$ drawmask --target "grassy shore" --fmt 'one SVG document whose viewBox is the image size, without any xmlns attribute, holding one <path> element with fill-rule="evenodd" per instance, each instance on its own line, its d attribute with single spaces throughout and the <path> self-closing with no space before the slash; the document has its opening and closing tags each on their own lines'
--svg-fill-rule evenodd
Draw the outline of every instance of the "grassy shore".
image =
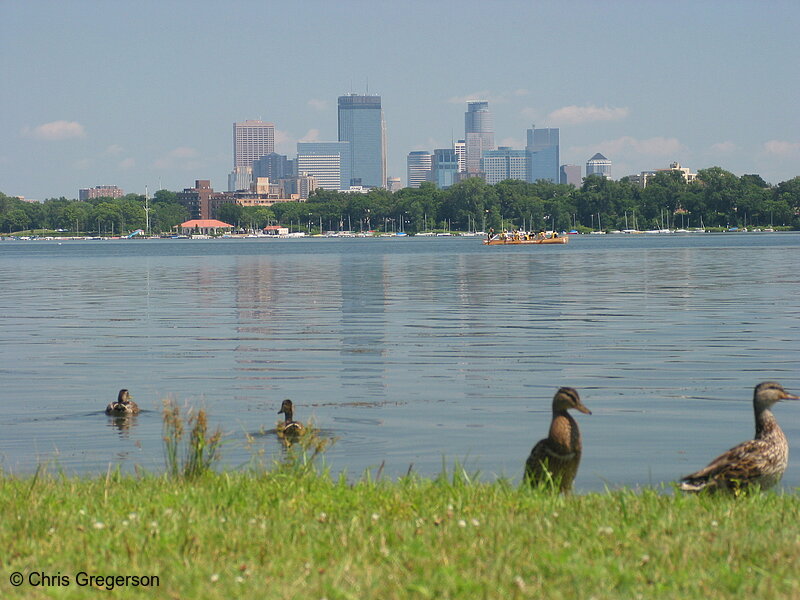
<svg viewBox="0 0 800 600">
<path fill-rule="evenodd" d="M 0 476 L 0 548 L 0 597 L 99 597 L 82 575 L 158 576 L 158 586 L 117 585 L 107 597 L 178 598 L 381 598 L 599 598 L 800 598 L 800 499 L 793 495 L 762 493 L 736 499 L 673 495 L 664 490 L 618 491 L 564 497 L 503 482 L 479 483 L 460 471 L 431 480 L 412 476 L 395 481 L 335 479 L 298 462 L 253 472 L 207 473 L 191 479 L 152 475 L 79 478 L 40 474 L 34 477 Z M 9 581 L 13 572 L 22 572 L 23 584 L 14 588 Z M 52 578 L 49 586 L 30 584 L 43 582 L 42 573 Z"/>
</svg>

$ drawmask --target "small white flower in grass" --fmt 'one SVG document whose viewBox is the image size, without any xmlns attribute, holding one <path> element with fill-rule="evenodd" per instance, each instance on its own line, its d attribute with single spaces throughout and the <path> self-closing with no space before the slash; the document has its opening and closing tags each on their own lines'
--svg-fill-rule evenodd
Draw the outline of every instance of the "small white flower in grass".
<svg viewBox="0 0 800 600">
<path fill-rule="evenodd" d="M 462 519 L 458 521 L 458 526 L 463 528 L 466 527 L 466 523 L 467 524 L 465 520 Z"/>
<path fill-rule="evenodd" d="M 226 522 L 226 518 L 224 517 L 220 517 L 219 521 L 220 523 L 224 523 Z"/>
<path fill-rule="evenodd" d="M 86 511 L 83 509 L 81 509 L 78 511 L 80 515 L 84 516 L 86 515 Z"/>
<path fill-rule="evenodd" d="M 93 524 L 93 527 L 98 530 L 103 529 L 105 528 L 105 524 L 101 522 L 97 521 L 96 520 Z"/>
<path fill-rule="evenodd" d="M 150 523 L 150 527 L 156 529 L 154 528 L 158 528 L 158 522 L 156 521 L 151 521 Z"/>
<path fill-rule="evenodd" d="M 603 526 L 598 528 L 598 533 L 606 535 L 612 535 L 614 531 L 612 527 L 608 526 Z"/>
<path fill-rule="evenodd" d="M 712 520 L 711 523 L 711 527 L 715 528 L 718 527 L 719 523 L 715 520 Z"/>
<path fill-rule="evenodd" d="M 127 527 L 129 525 L 129 521 L 127 520 L 123 520 L 121 523 L 123 527 Z"/>
<path fill-rule="evenodd" d="M 323 512 L 320 512 L 317 518 L 318 522 L 322 523 L 326 522 L 328 517 L 327 513 Z"/>
<path fill-rule="evenodd" d="M 166 516 L 170 516 L 173 514 L 174 510 L 171 508 L 166 508 L 163 513 Z"/>
<path fill-rule="evenodd" d="M 379 514 L 375 513 L 374 512 L 371 516 L 371 518 L 373 522 L 377 522 L 378 521 L 380 517 Z"/>
<path fill-rule="evenodd" d="M 219 579 L 219 574 L 215 573 L 211 575 L 210 580 L 212 583 L 216 583 Z"/>
<path fill-rule="evenodd" d="M 51 535 L 55 534 L 56 529 L 51 527 L 48 531 L 48 534 Z"/>
<path fill-rule="evenodd" d="M 238 583 L 242 583 L 244 582 L 244 578 L 240 576 L 238 576 L 235 578 L 235 582 Z"/>
<path fill-rule="evenodd" d="M 513 580 L 515 585 L 517 586 L 519 590 L 524 590 L 525 588 L 525 583 L 522 577 L 518 575 L 516 576 L 515 576 Z"/>
<path fill-rule="evenodd" d="M 138 519 L 138 514 L 135 512 L 131 512 L 130 514 L 129 512 L 128 519 L 132 521 Z"/>
<path fill-rule="evenodd" d="M 480 523 L 477 519 L 473 518 L 472 520 L 471 518 L 471 524 L 476 527 L 477 527 L 481 524 Z"/>
</svg>

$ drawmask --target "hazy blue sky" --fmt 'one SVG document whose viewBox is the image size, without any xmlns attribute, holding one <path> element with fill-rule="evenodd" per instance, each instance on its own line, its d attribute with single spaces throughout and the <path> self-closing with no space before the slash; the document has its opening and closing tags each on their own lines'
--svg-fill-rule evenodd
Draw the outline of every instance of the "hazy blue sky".
<svg viewBox="0 0 800 600">
<path fill-rule="evenodd" d="M 336 140 L 337 133 L 336 96 L 354 91 L 381 94 L 388 132 L 389 175 L 405 178 L 407 152 L 446 146 L 463 135 L 466 100 L 487 99 L 494 117 L 497 144 L 524 147 L 526 127 L 561 127 L 561 162 L 583 165 L 597 151 L 613 160 L 613 178 L 678 162 L 694 170 L 718 165 L 737 174 L 758 173 L 773 184 L 800 175 L 800 1 L 518 1 L 514 0 L 338 1 L 0 0 L 0 192 L 32 198 L 77 197 L 78 188 L 105 184 L 118 185 L 128 193 L 192 187 L 195 179 L 211 179 L 214 189 L 225 190 L 232 165 L 232 122 L 258 118 L 276 123 L 279 151 L 294 156 L 297 139 Z"/>
</svg>

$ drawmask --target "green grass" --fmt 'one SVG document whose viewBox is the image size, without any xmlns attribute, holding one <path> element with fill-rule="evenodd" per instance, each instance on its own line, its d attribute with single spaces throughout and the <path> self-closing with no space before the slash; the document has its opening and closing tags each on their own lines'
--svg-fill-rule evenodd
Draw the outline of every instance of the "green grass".
<svg viewBox="0 0 800 600">
<path fill-rule="evenodd" d="M 265 471 L 205 473 L 192 478 L 149 475 L 127 476 L 112 471 L 106 477 L 80 478 L 41 473 L 33 477 L 0 476 L 0 548 L 0 597 L 99 597 L 97 590 L 78 586 L 74 577 L 80 570 L 96 575 L 158 575 L 160 587 L 114 589 L 114 597 L 171 598 L 382 598 L 545 598 L 549 599 L 614 598 L 799 598 L 800 590 L 800 501 L 796 496 L 765 493 L 737 498 L 672 495 L 663 490 L 619 491 L 565 497 L 501 482 L 480 483 L 461 471 L 432 480 L 413 476 L 395 481 L 363 479 L 354 482 L 320 473 L 308 462 L 300 459 Z M 70 578 L 69 587 L 11 587 L 8 576 L 14 571 L 56 573 Z"/>
</svg>

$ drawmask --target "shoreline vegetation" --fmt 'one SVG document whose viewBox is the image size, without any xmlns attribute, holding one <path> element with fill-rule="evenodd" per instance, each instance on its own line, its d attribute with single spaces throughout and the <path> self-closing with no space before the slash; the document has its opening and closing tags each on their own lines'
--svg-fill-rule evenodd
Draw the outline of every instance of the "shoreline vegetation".
<svg viewBox="0 0 800 600">
<path fill-rule="evenodd" d="M 317 235 L 337 231 L 413 234 L 434 232 L 545 231 L 609 232 L 630 230 L 645 231 L 715 229 L 800 229 L 800 176 L 772 185 L 753 173 L 738 176 L 719 167 L 700 169 L 695 180 L 687 183 L 679 171 L 661 171 L 651 178 L 644 189 L 626 177 L 616 181 L 595 175 L 584 178 L 580 187 L 541 180 L 535 183 L 512 179 L 489 185 L 480 178 L 470 178 L 440 190 L 432 182 L 423 182 L 419 188 L 406 188 L 393 192 L 383 189 L 370 189 L 366 194 L 317 189 L 304 201 L 271 202 L 266 198 L 263 205 L 243 206 L 230 197 L 207 215 L 233 225 L 237 232 L 256 232 L 268 225 L 279 225 L 294 233 Z M 0 235 L 22 235 L 23 231 L 58 230 L 77 236 L 115 237 L 142 230 L 146 236 L 175 233 L 177 226 L 198 213 L 190 214 L 188 199 L 181 203 L 179 193 L 160 189 L 151 199 L 139 194 L 128 194 L 120 198 L 98 198 L 82 201 L 60 197 L 32 203 L 0 193 Z"/>
<path fill-rule="evenodd" d="M 391 481 L 369 471 L 354 481 L 343 474 L 335 478 L 324 465 L 324 449 L 331 440 L 318 438 L 313 428 L 270 467 L 254 462 L 238 471 L 214 471 L 221 447 L 219 432 L 209 432 L 204 411 L 182 413 L 174 404 L 164 404 L 165 474 L 138 473 L 126 475 L 110 465 L 106 476 L 74 477 L 43 467 L 28 477 L 0 473 L 0 503 L 4 508 L 0 539 L 3 546 L 0 593 L 4 597 L 83 597 L 111 587 L 132 598 L 225 598 L 240 597 L 357 599 L 432 598 L 774 598 L 800 598 L 800 498 L 793 494 L 757 492 L 739 496 L 678 494 L 668 487 L 567 495 L 501 480 L 486 484 L 457 465 L 431 479 L 412 474 Z"/>
</svg>

